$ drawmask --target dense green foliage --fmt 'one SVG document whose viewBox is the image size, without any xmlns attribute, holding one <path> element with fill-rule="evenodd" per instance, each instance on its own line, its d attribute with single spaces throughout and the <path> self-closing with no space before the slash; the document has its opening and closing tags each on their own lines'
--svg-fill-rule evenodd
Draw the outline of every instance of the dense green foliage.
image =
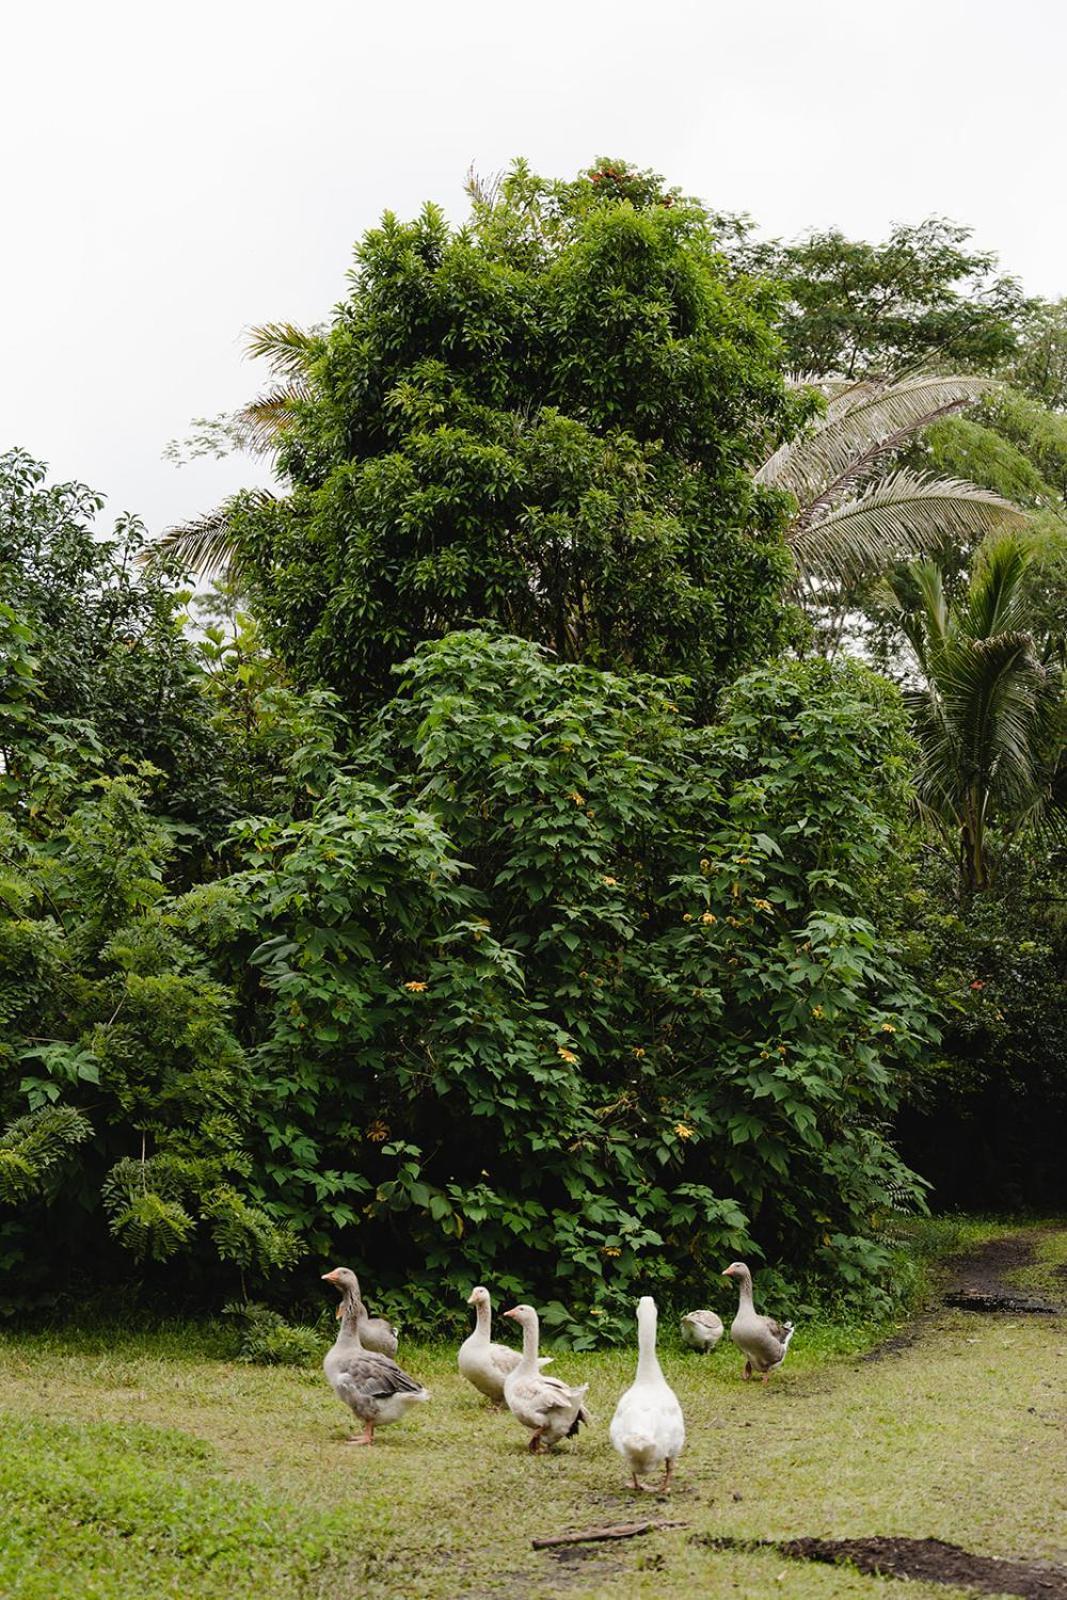
<svg viewBox="0 0 1067 1600">
<path fill-rule="evenodd" d="M 1015 350 L 1017 326 L 1028 307 L 1014 279 L 995 276 L 996 256 L 970 246 L 971 230 L 935 217 L 916 225 L 897 225 L 883 245 L 851 240 L 837 229 L 816 232 L 792 244 L 766 247 L 758 262 L 785 285 L 788 298 L 781 326 L 791 364 L 798 372 L 859 377 L 873 373 L 890 374 L 934 363 L 954 369 L 989 371 Z"/>
<path fill-rule="evenodd" d="M 0 658 L 0 778 L 9 796 L 38 785 L 46 767 L 54 783 L 94 770 L 115 773 L 123 763 L 149 762 L 154 767 L 161 806 L 186 821 L 222 822 L 215 778 L 223 750 L 205 719 L 194 649 L 184 635 L 172 592 L 138 569 L 137 558 L 146 538 L 136 519 L 121 518 L 110 539 L 95 536 L 92 523 L 104 502 L 79 483 L 47 484 L 45 466 L 16 449 L 0 457 L 0 628 L 19 625 L 22 666 L 16 669 L 10 644 Z"/>
<path fill-rule="evenodd" d="M 4 1263 L 19 1270 L 20 1296 L 32 1294 L 51 1279 L 56 1254 L 102 1253 L 107 1231 L 138 1259 L 162 1261 L 184 1250 L 264 1271 L 288 1263 L 299 1253 L 295 1238 L 253 1203 L 248 1186 L 251 1165 L 244 1147 L 252 1087 L 249 1063 L 231 1028 L 231 998 L 210 976 L 166 902 L 162 879 L 171 843 L 168 828 L 147 814 L 131 779 L 104 780 L 38 842 L 10 816 L 0 816 L 0 1103 L 9 1120 L 0 1140 L 0 1198 L 17 1212 L 3 1223 Z"/>
<path fill-rule="evenodd" d="M 275 644 L 304 682 L 330 685 L 356 708 L 388 697 L 391 671 L 421 641 L 485 619 L 552 647 L 560 659 L 692 675 L 705 705 L 714 686 L 775 646 L 783 622 L 779 593 L 789 562 L 780 544 L 783 498 L 754 487 L 750 467 L 788 433 L 808 402 L 789 395 L 780 375 L 780 347 L 768 323 L 775 304 L 766 284 L 729 277 L 707 215 L 649 178 L 604 163 L 572 184 L 545 183 L 520 165 L 457 231 L 430 205 L 413 224 L 389 216 L 360 242 L 350 291 L 322 337 L 306 338 L 287 328 L 266 329 L 263 344 L 289 382 L 277 465 L 290 490 L 283 497 L 241 496 L 225 512 L 226 534 Z"/>
<path fill-rule="evenodd" d="M 1025 1185 L 1018 1151 L 1062 1102 L 1063 931 L 1040 899 L 1062 893 L 1062 847 L 1048 825 L 1062 805 L 1065 438 L 1051 402 L 1056 330 L 955 228 L 930 223 L 874 248 L 829 235 L 765 254 L 786 294 L 749 275 L 760 254 L 736 228 L 646 174 L 604 161 L 569 184 L 538 179 L 521 164 L 496 186 L 473 185 L 470 224 L 453 230 L 432 206 L 410 225 L 388 217 L 360 243 L 349 295 L 319 334 L 275 324 L 255 336 L 282 380 L 242 421 L 275 455 L 282 493 L 241 495 L 217 516 L 162 543 L 174 558 L 229 556 L 228 581 L 199 600 L 165 582 L 134 521 L 94 534 L 100 499 L 14 451 L 0 465 L 0 1257 L 19 1277 L 7 1306 L 54 1298 L 56 1253 L 75 1257 L 87 1288 L 127 1277 L 217 1305 L 235 1273 L 265 1295 L 300 1297 L 310 1273 L 347 1256 L 411 1327 L 435 1321 L 443 1284 L 528 1295 L 573 1343 L 626 1333 L 635 1291 L 699 1298 L 724 1256 L 744 1255 L 876 1303 L 890 1213 L 923 1205 L 924 1183 L 893 1148 L 901 1105 L 908 1151 L 952 1194 L 971 1191 L 932 1134 L 957 1107 L 1014 1198 L 1053 1201 L 1052 1180 Z M 246 1349 L 278 1362 L 302 1355 L 272 1307 L 247 1312 Z M 781 373 L 786 358 L 865 375 L 843 395 L 790 390 Z M 786 600 L 798 571 L 820 605 L 838 584 L 835 628 L 810 632 Z M 919 533 L 931 559 L 874 599 L 868 577 Z M 980 374 L 881 383 L 869 374 L 929 361 L 935 350 Z M 838 653 L 846 609 L 899 687 Z M 924 485 L 915 467 L 975 480 L 966 515 Z M 1019 517 L 1002 495 L 1033 519 L 1024 542 L 979 545 L 993 518 Z M 1014 361 L 1016 388 L 991 394 L 982 373 Z M 895 510 L 877 498 L 886 465 L 894 465 Z"/>
<path fill-rule="evenodd" d="M 260 1115 L 270 1144 L 268 1197 L 318 1252 L 351 1223 L 380 1280 L 430 1287 L 448 1273 L 552 1290 L 577 1314 L 622 1308 L 639 1280 L 695 1285 L 723 1251 L 787 1252 L 798 1265 L 831 1247 L 844 1265 L 877 1211 L 915 1188 L 879 1132 L 927 1029 L 922 1003 L 876 928 L 904 803 L 905 755 L 899 701 L 857 668 L 835 673 L 821 663 L 757 673 L 733 689 L 726 718 L 714 732 L 693 730 L 654 685 L 549 663 L 533 646 L 468 632 L 419 651 L 379 723 L 368 762 L 390 785 L 356 774 L 340 777 L 305 822 L 242 825 L 248 870 L 226 886 L 273 1002 L 257 1005 Z"/>
<path fill-rule="evenodd" d="M 914 961 L 920 982 L 936 1001 L 941 1019 L 942 1042 L 922 1072 L 912 1078 L 900 1124 L 905 1154 L 931 1180 L 935 1204 L 982 1210 L 992 1201 L 1030 1208 L 1063 1204 L 1063 1152 L 1067 1142 L 1067 1006 L 1064 1002 L 1067 967 L 1067 873 L 1061 860 L 1019 844 L 1007 848 L 998 842 L 992 883 L 986 891 L 961 904 L 954 869 L 930 859 L 924 895 L 915 901 Z"/>
<path fill-rule="evenodd" d="M 917 563 L 894 576 L 889 588 L 922 681 L 908 693 L 920 752 L 916 794 L 927 816 L 944 829 L 957 854 L 964 893 L 989 886 L 988 836 L 997 826 L 1005 838 L 1038 824 L 1064 834 L 1063 771 L 1067 705 L 1062 667 L 1047 641 L 1037 640 L 1029 629 L 1030 611 L 1025 581 L 1031 553 L 1025 540 L 1009 534 L 981 548 L 969 584 L 955 605 L 947 599 L 941 572 L 934 562 Z"/>
</svg>

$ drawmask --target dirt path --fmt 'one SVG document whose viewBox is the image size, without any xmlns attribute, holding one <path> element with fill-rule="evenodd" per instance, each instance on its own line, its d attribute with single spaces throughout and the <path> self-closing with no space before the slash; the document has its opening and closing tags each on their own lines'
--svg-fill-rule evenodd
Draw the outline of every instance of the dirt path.
<svg viewBox="0 0 1067 1600">
<path fill-rule="evenodd" d="M 950 1261 L 951 1281 L 944 1295 L 944 1304 L 967 1310 L 1019 1314 L 1054 1315 L 1062 1309 L 1061 1301 L 1026 1293 L 1010 1282 L 1007 1276 L 1033 1267 L 1036 1261 L 1040 1244 L 1048 1236 L 1039 1230 L 1031 1230 L 987 1241 L 979 1247 Z M 1061 1266 L 1051 1270 L 1058 1276 L 1067 1278 L 1067 1268 Z"/>
</svg>

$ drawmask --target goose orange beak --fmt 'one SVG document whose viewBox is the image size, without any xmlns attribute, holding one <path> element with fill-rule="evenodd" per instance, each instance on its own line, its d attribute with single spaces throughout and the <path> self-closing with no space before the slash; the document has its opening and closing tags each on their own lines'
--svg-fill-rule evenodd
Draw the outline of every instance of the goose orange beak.
<svg viewBox="0 0 1067 1600">
<path fill-rule="evenodd" d="M 338 1273 L 337 1269 L 333 1269 L 332 1271 L 322 1274 L 322 1280 L 336 1284 L 338 1281 Z"/>
<path fill-rule="evenodd" d="M 512 1308 L 503 1312 L 503 1315 L 509 1318 L 514 1318 L 516 1314 L 516 1308 Z"/>
</svg>

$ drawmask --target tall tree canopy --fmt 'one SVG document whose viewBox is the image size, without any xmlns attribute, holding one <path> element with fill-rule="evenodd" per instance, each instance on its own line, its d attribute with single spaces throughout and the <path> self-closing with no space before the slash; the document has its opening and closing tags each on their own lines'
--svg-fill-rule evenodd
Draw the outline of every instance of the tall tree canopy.
<svg viewBox="0 0 1067 1600">
<path fill-rule="evenodd" d="M 970 246 L 971 230 L 938 217 L 917 224 L 896 226 L 883 244 L 852 240 L 836 229 L 817 232 L 787 246 L 773 246 L 759 254 L 760 263 L 786 286 L 788 300 L 780 327 L 793 365 L 799 371 L 859 377 L 869 374 L 891 374 L 932 363 L 947 363 L 954 368 L 989 371 L 1014 351 L 1018 324 L 1027 306 L 1017 281 L 996 273 L 996 256 Z"/>
<path fill-rule="evenodd" d="M 423 640 L 484 618 L 546 645 L 567 661 L 690 673 L 706 690 L 774 647 L 783 617 L 778 596 L 790 563 L 779 538 L 785 497 L 753 485 L 751 468 L 790 433 L 811 398 L 790 394 L 779 375 L 783 351 L 768 322 L 775 306 L 767 285 L 730 275 L 708 214 L 650 176 L 603 161 L 570 184 L 537 179 L 522 163 L 490 190 L 474 184 L 471 221 L 455 231 L 434 205 L 409 224 L 389 215 L 359 243 L 350 292 L 320 338 L 284 326 L 263 330 L 260 348 L 274 357 L 285 387 L 257 409 L 273 429 L 286 496 L 246 495 L 173 542 L 194 561 L 222 546 L 239 561 L 277 646 L 305 682 L 326 683 L 358 707 L 387 697 L 391 670 Z"/>
</svg>

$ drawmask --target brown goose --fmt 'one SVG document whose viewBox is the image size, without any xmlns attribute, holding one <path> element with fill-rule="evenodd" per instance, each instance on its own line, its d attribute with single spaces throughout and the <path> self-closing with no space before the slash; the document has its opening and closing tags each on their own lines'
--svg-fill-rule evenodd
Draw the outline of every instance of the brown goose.
<svg viewBox="0 0 1067 1600">
<path fill-rule="evenodd" d="M 739 1307 L 730 1329 L 731 1339 L 746 1358 L 742 1376 L 747 1381 L 755 1371 L 760 1374 L 764 1383 L 768 1381 L 770 1373 L 780 1367 L 784 1360 L 794 1330 L 792 1322 L 782 1323 L 771 1317 L 760 1315 L 754 1309 L 751 1271 L 744 1263 L 734 1262 L 721 1274 L 737 1281 L 739 1288 Z"/>
<path fill-rule="evenodd" d="M 365 1350 L 396 1358 L 398 1347 L 398 1339 L 396 1329 L 386 1318 L 368 1315 L 363 1301 L 358 1278 L 354 1272 L 346 1268 L 339 1268 L 322 1276 L 341 1289 L 344 1297 L 337 1311 L 337 1318 L 341 1319 L 349 1302 L 353 1305 L 358 1324 L 361 1343 Z"/>
<path fill-rule="evenodd" d="M 373 1445 L 375 1428 L 399 1421 L 412 1405 L 430 1399 L 429 1392 L 416 1380 L 403 1371 L 391 1357 L 364 1349 L 361 1341 L 357 1306 L 361 1303 L 352 1297 L 347 1280 L 355 1277 L 348 1269 L 336 1269 L 322 1277 L 343 1289 L 345 1297 L 341 1303 L 340 1326 L 335 1343 L 324 1359 L 323 1370 L 334 1392 L 364 1423 L 363 1434 L 346 1441 L 355 1445 Z"/>
</svg>

